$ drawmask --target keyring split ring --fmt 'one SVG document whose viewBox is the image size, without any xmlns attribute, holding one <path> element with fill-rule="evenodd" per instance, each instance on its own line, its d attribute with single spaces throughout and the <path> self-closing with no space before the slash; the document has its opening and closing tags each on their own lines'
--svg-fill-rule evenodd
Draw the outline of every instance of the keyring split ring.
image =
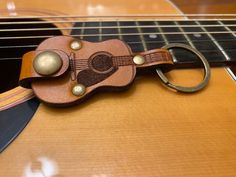
<svg viewBox="0 0 236 177">
<path fill-rule="evenodd" d="M 204 77 L 202 81 L 198 85 L 191 87 L 186 87 L 175 85 L 169 82 L 168 78 L 165 76 L 160 68 L 156 69 L 156 71 L 162 82 L 167 86 L 171 88 L 180 92 L 184 92 L 189 93 L 198 91 L 205 87 L 209 81 L 211 73 L 210 71 L 210 67 L 208 62 L 204 56 L 197 50 L 193 48 L 192 47 L 185 44 L 177 43 L 170 43 L 172 44 L 168 44 L 162 47 L 164 49 L 168 49 L 166 50 L 173 48 L 182 48 L 187 50 L 191 52 L 197 56 L 202 62 L 204 66 Z"/>
</svg>

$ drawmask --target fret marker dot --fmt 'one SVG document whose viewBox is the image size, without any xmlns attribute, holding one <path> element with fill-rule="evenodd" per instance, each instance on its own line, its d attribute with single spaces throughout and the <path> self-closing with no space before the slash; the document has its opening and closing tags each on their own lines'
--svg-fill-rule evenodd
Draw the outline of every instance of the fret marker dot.
<svg viewBox="0 0 236 177">
<path fill-rule="evenodd" d="M 202 35 L 198 33 L 195 33 L 194 36 L 195 37 L 199 38 L 203 36 Z"/>
<path fill-rule="evenodd" d="M 154 39 L 158 38 L 157 37 L 157 35 L 155 34 L 151 34 L 150 33 L 149 38 Z"/>
</svg>

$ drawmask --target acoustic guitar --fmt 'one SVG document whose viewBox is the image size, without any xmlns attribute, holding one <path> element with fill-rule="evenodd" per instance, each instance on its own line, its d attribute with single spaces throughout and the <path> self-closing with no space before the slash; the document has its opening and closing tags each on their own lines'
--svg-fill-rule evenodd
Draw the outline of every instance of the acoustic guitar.
<svg viewBox="0 0 236 177">
<path fill-rule="evenodd" d="M 0 159 L 0 176 L 47 177 L 77 176 L 82 177 L 137 177 L 146 176 L 175 177 L 179 176 L 198 177 L 236 177 L 236 97 L 235 86 L 236 38 L 235 3 L 230 1 L 226 5 L 219 1 L 204 7 L 202 2 L 187 2 L 176 1 L 188 15 L 186 15 L 172 2 L 165 0 L 154 0 L 108 1 L 81 1 L 69 0 L 45 1 L 34 0 L 30 1 L 20 0 L 11 1 L 5 0 L 0 3 L 0 84 L 0 131 L 0 144 L 1 148 Z M 20 87 L 18 83 L 23 55 L 36 49 L 41 43 L 49 38 L 63 35 L 68 36 L 92 43 L 117 40 L 125 42 L 133 53 L 140 53 L 157 49 L 172 43 L 186 44 L 200 51 L 208 61 L 211 67 L 211 77 L 208 85 L 201 91 L 190 94 L 176 92 L 164 86 L 159 79 L 154 68 L 150 68 L 143 74 L 138 74 L 131 85 L 123 92 L 100 92 L 80 104 L 64 108 L 54 107 L 39 101 L 32 90 Z M 171 51 L 174 62 L 172 70 L 165 74 L 172 83 L 177 85 L 190 86 L 195 85 L 202 81 L 203 70 L 199 59 L 190 52 L 178 48 Z M 223 7 L 228 10 L 227 14 L 207 14 L 208 12 L 223 13 Z M 203 14 L 197 15 L 198 6 Z M 57 92 L 56 86 L 53 92 Z M 213 11 L 211 7 L 217 9 Z M 113 45 L 112 41 L 109 46 Z"/>
</svg>

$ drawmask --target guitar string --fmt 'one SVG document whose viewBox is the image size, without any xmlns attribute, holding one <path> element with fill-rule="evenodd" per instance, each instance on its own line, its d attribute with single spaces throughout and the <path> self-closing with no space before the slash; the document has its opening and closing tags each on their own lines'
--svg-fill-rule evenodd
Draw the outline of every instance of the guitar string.
<svg viewBox="0 0 236 177">
<path fill-rule="evenodd" d="M 147 35 L 158 34 L 185 34 L 182 32 L 169 32 L 161 33 L 155 32 L 153 33 L 123 33 L 120 35 L 138 35 L 143 34 Z M 222 33 L 226 34 L 227 33 L 232 33 L 236 31 L 232 31 L 228 30 L 226 33 L 226 31 L 222 31 L 204 32 L 199 31 L 193 32 L 186 32 L 184 33 L 191 34 L 202 34 L 207 33 L 205 34 L 218 33 Z M 37 38 L 35 37 L 41 38 L 52 37 L 51 35 L 49 36 L 23 36 L 15 37 L 17 36 L 11 37 L 0 37 L 0 39 L 11 39 L 28 38 Z M 158 27 L 179 27 L 189 27 L 192 25 L 159 25 Z M 207 26 L 211 27 L 215 27 L 216 25 L 198 25 L 194 25 L 194 27 L 207 27 Z M 117 28 L 137 28 L 137 26 L 121 26 Z M 155 28 L 155 30 L 157 26 L 156 25 L 148 26 L 142 25 L 144 26 L 138 26 L 140 27 L 147 28 L 145 27 Z M 64 29 L 87 29 L 86 27 L 79 27 L 77 28 L 63 28 Z M 21 30 L 45 30 L 45 28 L 40 28 L 42 29 L 19 29 Z M 94 36 L 99 34 L 85 34 L 83 35 L 79 35 L 82 36 Z M 118 34 L 116 34 L 101 34 L 104 36 L 114 36 Z M 218 26 L 222 27 L 226 27 L 229 25 L 217 25 Z M 88 27 L 88 29 L 96 28 L 98 27 L 96 26 L 92 27 Z M 10 31 L 14 31 L 19 30 L 17 29 L 10 29 Z M 113 28 L 117 27 L 116 26 L 112 26 L 112 29 Z M 109 29 L 111 26 L 108 26 Z M 5 30 L 0 30 L 0 31 L 4 31 Z M 236 25 L 232 25 L 232 26 L 236 26 Z M 61 28 L 57 28 L 59 29 L 63 29 Z M 56 27 L 55 30 L 57 30 L 57 29 Z"/>
<path fill-rule="evenodd" d="M 19 21 L 1 22 L 0 20 L 0 25 L 10 24 L 14 25 L 23 24 L 40 24 L 57 23 L 69 23 L 86 22 L 105 22 L 103 23 L 109 22 L 128 22 L 141 21 L 145 22 L 152 21 L 163 21 L 172 22 L 173 20 L 176 21 L 188 22 L 203 21 L 208 21 L 206 22 L 213 21 L 235 21 L 235 18 L 229 19 L 219 19 L 213 18 L 215 19 L 144 19 L 136 20 L 138 19 L 133 20 L 129 20 L 121 19 L 112 19 L 109 21 L 102 20 L 100 19 L 96 21 L 87 19 L 83 21 L 73 20 L 67 20 L 63 21 L 59 20 L 49 21 L 51 20 L 43 21 Z M 1 21 L 1 17 L 0 19 Z"/>
<path fill-rule="evenodd" d="M 29 31 L 44 31 L 63 30 L 68 30 L 85 29 L 83 30 L 90 29 L 96 29 L 99 27 L 97 26 L 87 26 L 82 27 L 64 27 L 56 28 L 58 27 L 48 28 L 22 28 L 4 29 L 0 29 L 0 32 L 7 32 Z M 157 27 L 166 28 L 178 28 L 182 27 L 186 28 L 201 27 L 221 27 L 236 27 L 236 24 L 227 24 L 223 25 L 219 24 L 221 25 L 157 25 L 159 26 Z M 135 28 L 133 29 L 140 28 L 156 28 L 157 26 L 155 25 L 129 25 L 125 26 L 99 26 L 100 29 L 130 29 Z"/>
<path fill-rule="evenodd" d="M 0 17 L 0 19 L 4 19 L 8 18 L 13 19 L 18 19 L 22 18 L 26 19 L 33 18 L 97 18 L 95 19 L 102 18 L 118 18 L 135 17 L 143 18 L 146 17 L 183 17 L 181 18 L 186 17 L 236 17 L 236 14 L 130 14 L 125 14 L 123 15 L 105 15 L 107 16 L 102 15 L 98 16 L 84 15 L 68 15 L 44 16 L 8 16 Z"/>
<path fill-rule="evenodd" d="M 199 49 L 201 50 L 197 49 L 202 53 L 204 54 L 208 53 L 221 51 L 230 52 L 236 51 L 236 49 L 229 49 L 217 50 L 219 49 L 215 50 L 205 50 Z M 9 58 L 5 57 L 1 57 L 3 58 L 0 58 L 0 61 L 13 60 L 22 60 L 22 57 L 7 57 Z M 233 59 L 235 58 L 231 58 L 231 61 L 235 60 Z M 86 60 L 87 63 L 87 59 L 83 59 Z M 83 64 L 83 62 L 80 63 Z M 81 60 L 83 60 L 82 58 Z"/>
<path fill-rule="evenodd" d="M 47 30 L 45 31 L 54 30 L 64 30 L 83 29 L 81 30 L 88 29 L 96 29 L 99 27 L 97 26 L 92 26 L 86 27 L 86 26 L 84 27 L 75 27 L 53 28 L 27 28 L 9 29 L 0 29 L 0 32 L 20 31 L 42 31 Z M 174 28 L 178 28 L 183 27 L 187 28 L 194 27 L 225 27 L 223 28 L 230 27 L 235 27 L 236 25 L 236 24 L 230 24 L 206 25 L 202 25 L 197 24 L 193 25 L 158 25 L 159 26 L 157 27 Z M 157 25 L 133 25 L 123 26 L 119 25 L 119 27 L 117 26 L 101 26 L 100 24 L 99 28 L 102 29 L 110 29 L 136 28 L 156 28 L 157 26 Z M 195 32 L 187 32 L 188 34 L 193 33 L 200 33 L 198 34 L 205 33 L 235 33 L 235 31 L 227 30 L 230 32 L 222 31 L 204 32 L 199 31 Z M 183 34 L 183 32 L 174 32 L 170 33 L 168 33 L 166 32 L 161 34 Z M 132 35 L 132 33 L 122 33 L 122 35 L 128 35 L 126 34 Z M 82 36 L 93 35 L 89 34 L 83 34 L 85 35 L 80 35 Z M 114 34 L 103 34 L 103 36 L 106 35 L 116 35 Z M 12 37 L 6 38 L 2 37 L 4 38 L 0 38 L 1 39 L 9 39 Z M 145 35 L 142 33 L 136 33 L 139 35 Z M 134 32 L 133 35 L 135 35 Z M 22 38 L 24 37 L 22 36 L 21 36 Z M 38 36 L 33 36 L 36 37 Z M 49 36 L 44 36 L 47 37 Z M 97 35 L 96 33 L 95 35 Z"/>
<path fill-rule="evenodd" d="M 236 25 L 229 25 L 230 24 L 226 25 L 186 25 L 158 25 L 158 27 L 188 27 L 202 27 L 200 26 L 209 27 L 225 27 L 227 26 L 232 27 L 236 26 Z M 226 31 L 222 31 L 216 32 L 218 31 L 210 32 L 201 32 L 197 31 L 199 32 L 186 32 L 185 34 L 213 34 L 227 34 L 227 33 L 232 35 L 236 31 L 224 32 Z M 182 32 L 167 32 L 163 33 L 124 33 L 120 35 L 140 35 L 165 34 L 183 34 Z M 11 37 L 7 38 L 7 37 L 0 38 L 1 39 L 14 39 L 25 38 L 46 37 L 53 37 L 51 36 L 21 36 L 19 37 Z M 142 25 L 139 27 L 146 28 L 152 28 L 152 27 L 156 28 L 156 24 L 155 26 Z M 120 28 L 137 28 L 137 26 L 120 26 Z M 119 34 L 117 34 L 101 34 L 104 36 L 115 36 Z M 96 36 L 97 34 L 88 34 L 86 35 L 76 35 L 79 36 Z M 55 28 L 55 31 L 56 30 L 61 29 L 66 29 L 64 30 L 72 29 L 74 28 Z M 91 27 L 84 27 L 84 29 L 91 29 L 96 28 L 98 27 L 93 27 L 89 26 Z M 37 47 L 33 45 L 29 45 L 27 46 L 18 46 L 19 47 Z M 113 28 L 117 26 L 106 26 L 108 27 L 102 26 L 105 28 Z M 4 46 L 4 47 L 1 48 L 13 47 L 12 48 L 17 46 Z M 45 27 L 44 29 L 41 28 L 37 29 L 32 29 L 35 30 L 45 30 Z M 18 29 L 10 29 L 13 31 L 17 31 Z M 75 29 L 81 29 L 83 28 L 75 27 Z M 49 29 L 54 30 L 54 29 L 52 28 L 46 28 L 47 29 Z M 199 42 L 202 42 L 202 40 L 199 40 Z M 25 29 L 19 29 L 21 30 L 25 30 Z M 5 30 L 0 30 L 0 31 L 4 31 Z M 227 41 L 231 41 L 229 40 L 224 40 Z M 27 29 L 26 30 L 30 30 L 31 29 Z M 213 21 L 212 18 L 211 20 Z M 68 23 L 67 20 L 66 22 Z M 158 41 L 153 41 L 156 42 Z M 176 42 L 178 41 L 173 41 Z M 206 20 L 205 18 L 204 20 Z M 210 39 L 209 41 L 211 41 Z M 160 42 L 162 42 L 161 40 Z M 184 42 L 186 42 L 185 40 Z"/>
<path fill-rule="evenodd" d="M 30 48 L 37 47 L 37 45 L 23 45 L 21 46 L 0 46 L 0 50 L 2 47 L 2 49 L 7 48 Z M 217 40 L 217 42 L 231 42 L 236 40 L 230 39 L 225 39 L 227 40 L 223 39 L 225 40 Z M 212 42 L 212 40 L 192 40 L 192 42 Z M 150 44 L 151 43 L 162 43 L 165 41 L 147 41 L 146 43 Z M 176 42 L 187 42 L 189 41 L 181 40 L 175 40 L 173 41 L 169 40 L 169 43 Z M 141 42 L 137 42 L 131 41 L 126 43 L 130 44 L 139 43 Z M 72 35 L 78 37 L 81 35 Z M 28 36 L 29 38 L 33 38 L 32 36 Z M 115 35 L 114 35 L 112 36 L 117 36 Z M 44 35 L 43 37 L 45 37 Z M 47 35 L 46 37 L 48 37 Z"/>
<path fill-rule="evenodd" d="M 103 38 L 105 36 L 115 36 L 119 35 L 126 36 L 131 36 L 148 35 L 167 35 L 183 35 L 184 33 L 182 32 L 153 32 L 149 33 L 145 32 L 141 33 L 137 32 L 135 33 L 126 33 L 118 34 L 120 33 L 114 34 L 115 33 L 111 34 L 106 33 L 102 34 Z M 58 36 L 56 35 L 42 35 L 38 36 L 14 36 L 0 37 L 0 40 L 13 39 L 22 39 L 33 38 L 35 39 L 40 38 L 48 38 Z M 231 33 L 236 34 L 236 31 L 215 31 L 209 32 L 199 31 L 196 31 L 192 32 L 185 32 L 186 35 L 187 34 L 194 34 L 192 35 L 201 34 L 231 34 L 231 35 L 233 34 Z M 71 35 L 69 36 L 76 37 L 95 37 L 100 34 L 98 33 L 94 34 L 87 34 L 75 35 Z"/>
<path fill-rule="evenodd" d="M 8 46 L 0 46 L 0 49 L 17 48 L 35 48 L 39 46 L 37 45 L 10 45 Z M 215 41 L 220 42 L 233 42 L 236 40 L 234 39 L 227 39 L 211 40 L 204 40 L 200 39 L 202 40 L 191 40 L 191 42 L 197 42 L 195 43 L 202 42 L 211 42 Z M 160 40 L 156 41 L 155 40 L 151 41 L 153 40 L 149 40 L 145 42 L 148 44 L 156 44 L 161 43 L 161 44 L 165 42 L 164 40 Z M 186 40 L 168 40 L 169 43 L 175 43 L 173 42 L 182 43 L 188 43 L 188 41 Z M 134 44 L 143 43 L 141 42 L 135 41 L 126 42 L 129 44 Z"/>
</svg>

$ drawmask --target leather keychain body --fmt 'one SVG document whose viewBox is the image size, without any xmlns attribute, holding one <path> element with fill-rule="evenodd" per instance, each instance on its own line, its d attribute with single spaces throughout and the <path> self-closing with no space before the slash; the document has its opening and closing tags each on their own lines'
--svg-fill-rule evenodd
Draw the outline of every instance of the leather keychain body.
<svg viewBox="0 0 236 177">
<path fill-rule="evenodd" d="M 170 53 L 167 48 L 155 49 L 140 53 L 133 53 L 128 45 L 123 41 L 116 39 L 95 43 L 84 41 L 68 36 L 59 36 L 47 39 L 40 44 L 36 50 L 26 53 L 23 57 L 19 84 L 26 88 L 32 88 L 36 96 L 42 101 L 49 104 L 58 105 L 69 105 L 80 102 L 96 91 L 103 90 L 119 90 L 124 88 L 131 84 L 134 79 L 136 74 L 136 70 L 143 70 L 155 67 L 159 75 L 165 84 L 170 84 L 163 74 L 160 69 L 174 64 Z M 200 53 L 199 57 L 202 61 L 205 68 L 205 76 L 203 82 L 199 84 L 203 86 L 194 90 L 194 92 L 204 87 L 208 81 L 210 76 L 210 72 L 208 63 Z M 187 48 L 183 44 L 182 48 L 185 48 L 191 51 L 191 48 Z M 193 48 L 192 52 L 196 53 Z"/>
</svg>

